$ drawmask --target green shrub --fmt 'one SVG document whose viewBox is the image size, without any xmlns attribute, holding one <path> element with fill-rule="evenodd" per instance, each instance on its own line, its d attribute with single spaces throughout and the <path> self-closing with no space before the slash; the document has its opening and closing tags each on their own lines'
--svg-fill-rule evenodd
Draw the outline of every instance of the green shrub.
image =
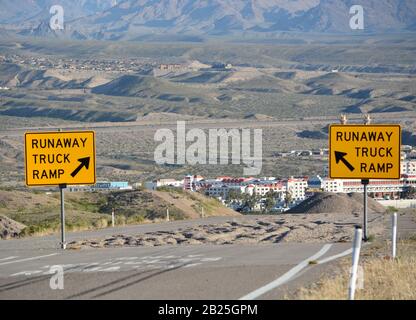
<svg viewBox="0 0 416 320">
<path fill-rule="evenodd" d="M 127 220 L 126 216 L 122 215 L 116 215 L 115 220 L 115 224 L 118 225 L 125 225 Z"/>
<path fill-rule="evenodd" d="M 68 230 L 71 231 L 87 230 L 94 226 L 94 224 L 92 220 L 86 217 L 74 216 L 68 216 L 65 223 Z"/>
<path fill-rule="evenodd" d="M 170 220 L 184 220 L 186 217 L 183 212 L 178 209 L 174 208 L 173 211 L 171 208 L 169 213 L 170 217 Z"/>
<path fill-rule="evenodd" d="M 101 218 L 93 222 L 93 226 L 96 228 L 106 228 L 108 226 L 108 222 L 106 218 Z"/>
<path fill-rule="evenodd" d="M 388 206 L 386 210 L 389 214 L 390 213 L 398 212 L 398 209 L 396 207 L 392 206 Z"/>
<path fill-rule="evenodd" d="M 20 235 L 25 236 L 30 236 L 38 234 L 52 233 L 58 231 L 60 227 L 59 222 L 55 221 L 46 221 L 36 225 L 31 225 L 25 228 L 21 231 Z"/>
<path fill-rule="evenodd" d="M 183 189 L 181 188 L 169 186 L 160 186 L 162 187 L 157 187 L 156 191 L 169 192 L 180 194 L 184 194 L 185 193 Z"/>
<path fill-rule="evenodd" d="M 367 237 L 367 241 L 370 242 L 374 242 L 375 238 L 375 235 L 371 234 Z"/>
<path fill-rule="evenodd" d="M 129 216 L 126 221 L 127 224 L 136 224 L 143 223 L 145 219 L 143 215 L 134 214 L 136 215 Z"/>
</svg>

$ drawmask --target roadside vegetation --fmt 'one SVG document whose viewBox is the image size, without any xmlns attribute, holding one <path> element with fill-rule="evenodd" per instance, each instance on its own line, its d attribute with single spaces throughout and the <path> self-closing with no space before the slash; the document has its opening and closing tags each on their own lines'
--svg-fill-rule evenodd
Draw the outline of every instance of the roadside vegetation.
<svg viewBox="0 0 416 320">
<path fill-rule="evenodd" d="M 140 190 L 88 192 L 65 192 L 66 230 L 71 231 L 76 231 L 105 228 L 112 225 L 112 212 L 115 212 L 115 225 L 150 223 L 165 221 L 167 209 L 169 209 L 169 221 L 200 217 L 203 208 L 205 216 L 234 214 L 235 212 L 225 207 L 218 201 L 200 194 L 192 194 L 177 188 L 164 187 L 156 191 Z M 19 191 L 6 188 L 0 188 L 0 216 L 4 216 L 24 225 L 18 236 L 41 235 L 54 233 L 60 231 L 60 197 L 58 192 L 48 192 L 37 190 L 23 190 Z M 10 237 L 10 232 L 0 224 L 0 238 Z M 3 229 L 5 229 L 5 235 L 2 236 Z"/>
<path fill-rule="evenodd" d="M 66 227 L 67 231 L 76 231 L 105 228 L 111 225 L 111 213 L 114 208 L 116 225 L 144 223 L 152 222 L 164 217 L 167 205 L 162 200 L 153 198 L 151 194 L 141 191 L 133 191 L 129 192 L 65 192 Z M 43 192 L 7 191 L 2 190 L 0 196 L 0 213 L 27 226 L 22 231 L 20 236 L 43 235 L 58 232 L 60 228 L 60 207 L 59 192 L 47 193 Z M 179 209 L 171 208 L 171 219 L 184 219 L 183 214 Z"/>
<path fill-rule="evenodd" d="M 214 198 L 208 197 L 200 193 L 196 192 L 187 192 L 182 189 L 168 186 L 164 186 L 162 187 L 158 187 L 156 191 L 168 193 L 172 198 L 176 200 L 180 200 L 184 204 L 189 203 L 190 207 L 198 214 L 196 215 L 201 216 L 203 211 L 204 216 L 208 216 L 217 215 L 221 213 L 227 214 L 227 212 L 232 212 L 232 210 L 228 209 L 223 206 L 221 202 Z"/>
<path fill-rule="evenodd" d="M 375 243 L 361 254 L 361 259 L 360 264 L 363 268 L 364 274 L 364 284 L 363 288 L 356 291 L 356 300 L 412 300 L 416 299 L 416 235 L 398 243 L 398 255 L 396 261 L 389 258 L 390 247 L 386 244 Z M 340 268 L 334 276 L 322 278 L 319 282 L 308 288 L 301 288 L 292 298 L 304 300 L 345 300 L 348 296 L 348 291 L 350 259 L 344 258 L 341 263 Z"/>
</svg>

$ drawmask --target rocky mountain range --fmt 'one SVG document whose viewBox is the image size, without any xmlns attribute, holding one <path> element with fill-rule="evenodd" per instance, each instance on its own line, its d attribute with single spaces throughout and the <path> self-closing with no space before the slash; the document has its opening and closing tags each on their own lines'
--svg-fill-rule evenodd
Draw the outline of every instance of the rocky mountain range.
<svg viewBox="0 0 416 320">
<path fill-rule="evenodd" d="M 406 32 L 416 30 L 416 0 L 364 0 L 360 2 L 364 10 L 364 30 L 351 30 L 349 22 L 354 14 L 350 14 L 350 8 L 358 2 L 351 0 L 184 0 L 24 0 L 1 0 L 3 9 L 0 13 L 0 27 L 25 35 L 40 36 L 67 37 L 79 39 L 134 40 L 149 36 L 186 36 L 191 37 L 208 36 L 224 36 L 277 33 L 282 31 L 340 33 L 363 32 L 367 33 L 378 32 Z M 64 9 L 65 31 L 54 31 L 49 28 L 50 15 L 49 10 L 52 5 L 61 5 Z"/>
</svg>

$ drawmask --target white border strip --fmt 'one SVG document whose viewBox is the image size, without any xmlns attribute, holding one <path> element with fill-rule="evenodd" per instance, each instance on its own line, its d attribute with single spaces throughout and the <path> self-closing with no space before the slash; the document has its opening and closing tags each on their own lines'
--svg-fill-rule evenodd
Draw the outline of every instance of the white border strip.
<svg viewBox="0 0 416 320">
<path fill-rule="evenodd" d="M 39 256 L 28 258 L 22 259 L 0 263 L 0 266 L 10 264 L 22 262 L 28 261 L 35 260 L 47 257 L 58 255 L 58 253 L 53 253 L 51 254 Z"/>
<path fill-rule="evenodd" d="M 18 258 L 18 256 L 8 256 L 10 257 L 2 258 L 1 257 L 0 261 L 12 260 L 13 259 Z"/>
<path fill-rule="evenodd" d="M 349 249 L 336 255 L 331 256 L 317 261 L 317 264 L 323 264 L 334 260 L 339 258 L 343 257 L 352 253 L 352 248 Z"/>
<path fill-rule="evenodd" d="M 277 279 L 262 287 L 240 298 L 239 300 L 253 300 L 274 289 L 287 282 L 298 273 L 303 269 L 308 266 L 310 261 L 314 261 L 326 253 L 332 246 L 332 244 L 325 244 L 317 253 L 310 257 L 304 260 Z"/>
</svg>

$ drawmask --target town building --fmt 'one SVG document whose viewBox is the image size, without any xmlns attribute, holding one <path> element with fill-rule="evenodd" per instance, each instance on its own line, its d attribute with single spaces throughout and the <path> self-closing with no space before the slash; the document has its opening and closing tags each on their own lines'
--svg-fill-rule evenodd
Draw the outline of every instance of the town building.
<svg viewBox="0 0 416 320">
<path fill-rule="evenodd" d="M 71 186 L 67 189 L 71 192 L 82 191 L 104 191 L 125 190 L 131 190 L 134 188 L 126 181 L 115 181 L 111 182 L 105 181 L 99 181 L 101 182 L 96 182 L 96 184 L 90 186 L 82 185 L 75 186 Z"/>
<path fill-rule="evenodd" d="M 412 175 L 416 175 L 416 161 L 412 160 L 414 161 L 401 161 L 401 174 Z"/>
<path fill-rule="evenodd" d="M 305 198 L 305 193 L 308 186 L 307 178 L 295 178 L 291 177 L 285 181 L 286 185 L 286 190 L 291 196 L 292 201 L 299 202 L 299 201 L 303 201 Z"/>
<path fill-rule="evenodd" d="M 196 191 L 197 187 L 196 188 L 196 183 L 204 179 L 202 178 L 204 177 L 197 175 L 188 175 L 184 178 L 183 183 L 183 190 L 190 191 Z"/>
<path fill-rule="evenodd" d="M 367 189 L 368 193 L 376 199 L 380 199 L 384 198 L 395 199 L 399 197 L 401 192 L 403 191 L 404 183 L 403 179 L 397 180 L 378 180 L 370 180 Z M 343 193 L 363 193 L 364 187 L 360 180 L 344 180 L 343 183 Z"/>
<path fill-rule="evenodd" d="M 184 183 L 184 180 L 166 179 L 156 179 L 158 180 L 149 181 L 145 182 L 144 187 L 149 190 L 155 190 L 159 187 L 169 186 L 172 187 L 182 187 Z"/>
<path fill-rule="evenodd" d="M 316 176 L 310 177 L 308 180 L 308 191 L 313 192 L 322 191 L 338 193 L 342 193 L 343 191 L 343 180 L 339 179 L 331 179 L 326 177 L 322 177 L 318 175 Z"/>
</svg>

